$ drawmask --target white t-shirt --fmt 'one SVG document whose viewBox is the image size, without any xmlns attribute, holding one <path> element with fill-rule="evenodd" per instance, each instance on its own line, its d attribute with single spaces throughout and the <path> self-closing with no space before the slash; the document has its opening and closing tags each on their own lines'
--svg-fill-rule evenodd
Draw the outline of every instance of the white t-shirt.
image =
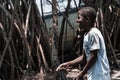
<svg viewBox="0 0 120 80">
<path fill-rule="evenodd" d="M 98 49 L 97 58 L 96 62 L 90 69 L 87 74 L 88 74 L 87 78 L 89 79 L 87 80 L 111 80 L 110 78 L 110 74 L 109 63 L 107 58 L 105 45 L 103 37 L 100 31 L 96 28 L 92 28 L 88 33 L 84 35 L 83 50 L 84 48 L 87 60 L 89 60 L 90 56 L 90 51 Z"/>
</svg>

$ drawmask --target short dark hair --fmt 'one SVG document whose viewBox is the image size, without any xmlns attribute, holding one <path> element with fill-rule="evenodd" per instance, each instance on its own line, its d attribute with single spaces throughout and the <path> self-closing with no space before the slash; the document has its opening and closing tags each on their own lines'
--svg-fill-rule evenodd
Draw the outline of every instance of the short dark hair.
<svg viewBox="0 0 120 80">
<path fill-rule="evenodd" d="M 96 19 L 96 12 L 94 8 L 90 7 L 82 7 L 79 11 L 83 12 L 82 13 L 82 16 L 85 17 L 89 17 L 92 24 L 93 23 L 94 23 Z"/>
</svg>

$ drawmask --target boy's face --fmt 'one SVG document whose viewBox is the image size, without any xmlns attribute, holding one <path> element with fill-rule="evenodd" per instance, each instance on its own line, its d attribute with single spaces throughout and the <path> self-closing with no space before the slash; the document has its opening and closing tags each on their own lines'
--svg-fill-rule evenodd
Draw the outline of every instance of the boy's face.
<svg viewBox="0 0 120 80">
<path fill-rule="evenodd" d="M 83 12 L 79 10 L 78 13 L 78 17 L 76 21 L 78 24 L 79 22 L 79 27 L 83 29 L 87 29 L 88 25 L 87 27 L 88 23 L 88 21 L 84 16 L 83 18 L 83 14 L 82 16 Z"/>
</svg>

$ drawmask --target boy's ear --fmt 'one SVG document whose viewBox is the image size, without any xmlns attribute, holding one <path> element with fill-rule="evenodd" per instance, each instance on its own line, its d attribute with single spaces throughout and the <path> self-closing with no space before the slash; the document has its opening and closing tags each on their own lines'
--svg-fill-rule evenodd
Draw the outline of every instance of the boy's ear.
<svg viewBox="0 0 120 80">
<path fill-rule="evenodd" d="M 88 17 L 86 17 L 86 22 L 89 22 L 90 20 L 90 18 Z"/>
</svg>

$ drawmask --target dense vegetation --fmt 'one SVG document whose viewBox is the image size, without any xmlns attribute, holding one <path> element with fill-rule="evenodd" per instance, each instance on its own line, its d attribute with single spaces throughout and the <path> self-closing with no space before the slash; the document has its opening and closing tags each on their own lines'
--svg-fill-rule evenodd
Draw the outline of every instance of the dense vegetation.
<svg viewBox="0 0 120 80">
<path fill-rule="evenodd" d="M 52 37 L 49 36 L 45 20 L 43 15 L 41 16 L 38 10 L 38 8 L 35 2 L 35 0 L 0 0 L 0 79 L 5 80 L 10 80 L 21 79 L 21 75 L 26 74 L 45 73 L 49 70 L 55 67 L 59 64 L 59 61 L 56 61 L 53 65 L 54 61 L 52 61 L 51 57 L 56 56 L 55 54 L 63 52 L 62 46 L 62 41 L 64 33 L 64 29 L 65 23 L 68 23 L 71 28 L 73 28 L 73 27 L 68 19 L 69 18 L 68 13 L 69 15 L 70 4 L 71 0 L 68 0 L 68 4 L 64 13 L 60 12 L 56 7 L 57 2 L 56 0 L 52 0 L 52 3 L 48 0 L 47 0 L 52 6 L 53 4 L 53 27 L 54 31 Z M 120 22 L 119 24 L 120 18 L 120 4 L 119 0 L 88 0 L 84 1 L 85 5 L 80 5 L 81 1 L 78 3 L 74 2 L 80 6 L 76 6 L 76 13 L 79 8 L 80 7 L 87 6 L 91 6 L 95 8 L 98 14 L 97 15 L 97 26 L 101 31 L 104 36 L 106 42 L 107 52 L 108 58 L 112 69 L 113 68 L 120 68 L 119 60 L 120 58 Z M 60 33 L 58 34 L 57 26 L 58 25 L 57 20 L 57 12 L 61 13 L 63 17 Z M 58 57 L 54 58 L 57 59 L 57 58 Z"/>
</svg>

